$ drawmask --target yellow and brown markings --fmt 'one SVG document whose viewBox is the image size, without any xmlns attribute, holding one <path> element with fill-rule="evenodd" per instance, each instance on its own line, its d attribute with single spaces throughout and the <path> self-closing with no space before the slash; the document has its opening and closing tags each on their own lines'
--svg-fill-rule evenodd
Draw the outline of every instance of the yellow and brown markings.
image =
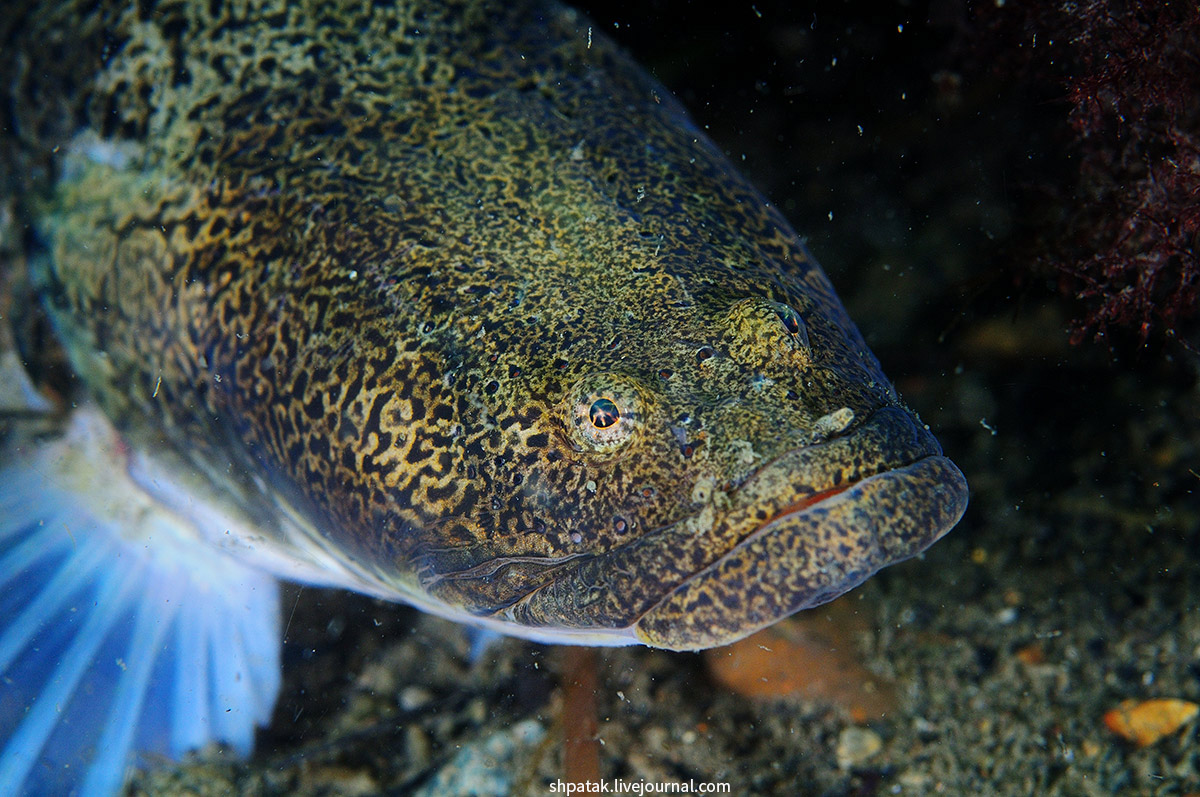
<svg viewBox="0 0 1200 797">
<path fill-rule="evenodd" d="M 147 3 L 80 5 L 80 64 L 70 105 L 88 128 L 70 135 L 31 120 L 25 160 L 53 151 L 58 184 L 36 212 L 50 254 L 39 274 L 42 290 L 82 380 L 135 440 L 165 438 L 218 479 L 267 485 L 244 493 L 267 508 L 273 491 L 303 509 L 328 539 L 384 578 L 416 585 L 451 605 L 553 627 L 598 589 L 604 610 L 580 610 L 578 624 L 628 625 L 688 576 L 713 564 L 775 509 L 745 506 L 738 524 L 725 518 L 747 479 L 789 452 L 844 432 L 899 401 L 820 272 L 783 219 L 736 173 L 659 87 L 572 11 L 533 3 Z M 849 449 L 829 480 L 869 476 Z M 37 94 L 37 74 L 18 70 L 17 96 Z M 783 505 L 832 485 L 788 485 Z"/>
</svg>

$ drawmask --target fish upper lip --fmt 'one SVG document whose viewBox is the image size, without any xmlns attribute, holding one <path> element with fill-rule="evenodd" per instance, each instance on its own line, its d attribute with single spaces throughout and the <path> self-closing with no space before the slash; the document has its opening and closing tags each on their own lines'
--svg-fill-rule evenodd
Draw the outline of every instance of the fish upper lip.
<svg viewBox="0 0 1200 797">
<path fill-rule="evenodd" d="M 692 577 L 711 569 L 740 549 L 752 544 L 755 539 L 769 532 L 774 528 L 805 513 L 814 512 L 828 502 L 833 501 L 858 485 L 888 473 L 906 468 L 929 458 L 942 456 L 942 450 L 932 435 L 927 435 L 927 443 L 913 451 L 911 458 L 901 455 L 895 459 L 882 461 L 874 468 L 855 477 L 846 477 L 839 471 L 823 485 L 814 484 L 803 478 L 799 479 L 803 488 L 790 498 L 782 498 L 783 506 L 755 523 L 719 556 Z M 744 492 L 748 486 L 780 474 L 783 481 L 796 482 L 795 477 L 789 478 L 786 474 L 793 472 L 798 460 L 810 459 L 825 446 L 829 446 L 842 437 L 853 437 L 853 429 L 848 434 L 814 444 L 796 447 L 778 456 L 755 471 L 734 493 L 739 499 L 740 509 L 747 511 L 755 505 L 753 498 L 747 499 Z M 903 412 L 895 408 L 887 407 L 883 410 Z M 880 411 L 876 411 L 870 418 L 875 419 Z M 733 515 L 736 509 L 727 514 Z"/>
<path fill-rule="evenodd" d="M 942 449 L 931 433 L 904 409 L 890 404 L 873 411 L 866 420 L 822 441 L 799 446 L 785 451 L 759 467 L 730 493 L 734 505 L 722 513 L 727 524 L 735 524 L 744 530 L 728 547 L 729 552 L 768 526 L 790 516 L 810 510 L 866 480 L 886 472 L 907 467 L 927 457 L 942 455 Z M 845 463 L 851 460 L 848 449 L 856 446 L 875 456 L 875 461 L 862 460 L 857 474 L 846 474 Z M 765 518 L 754 518 L 756 508 L 769 507 Z"/>
</svg>

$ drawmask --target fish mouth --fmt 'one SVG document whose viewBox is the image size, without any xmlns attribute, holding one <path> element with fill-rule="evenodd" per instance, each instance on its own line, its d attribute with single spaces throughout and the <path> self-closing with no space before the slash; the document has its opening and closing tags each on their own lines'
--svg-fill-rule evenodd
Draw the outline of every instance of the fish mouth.
<svg viewBox="0 0 1200 797">
<path fill-rule="evenodd" d="M 673 650 L 696 650 L 730 643 L 800 610 L 822 604 L 850 590 L 882 568 L 919 554 L 952 528 L 965 511 L 969 491 L 962 473 L 943 453 L 935 438 L 913 415 L 900 407 L 878 408 L 867 420 L 826 441 L 790 450 L 755 471 L 716 509 L 713 501 L 702 512 L 647 534 L 615 550 L 553 562 L 494 560 L 489 568 L 492 596 L 474 609 L 475 618 L 506 632 L 544 641 L 604 645 L 639 643 Z"/>
<path fill-rule="evenodd" d="M 678 650 L 693 650 L 729 644 L 798 611 L 823 604 L 851 590 L 884 567 L 918 555 L 943 536 L 962 518 L 968 499 L 968 489 L 961 471 L 939 451 L 832 487 L 796 501 L 764 520 L 720 557 L 685 580 L 642 615 L 632 627 L 638 640 L 648 645 Z"/>
<path fill-rule="evenodd" d="M 727 523 L 744 531 L 732 546 L 648 608 L 632 626 L 638 640 L 653 646 L 674 649 L 700 649 L 731 643 L 795 612 L 825 603 L 856 587 L 880 569 L 918 555 L 947 533 L 964 514 L 969 493 L 963 473 L 943 454 L 934 436 L 913 416 L 899 407 L 884 407 L 851 432 L 822 444 L 792 450 L 757 471 L 740 489 Z"/>
</svg>

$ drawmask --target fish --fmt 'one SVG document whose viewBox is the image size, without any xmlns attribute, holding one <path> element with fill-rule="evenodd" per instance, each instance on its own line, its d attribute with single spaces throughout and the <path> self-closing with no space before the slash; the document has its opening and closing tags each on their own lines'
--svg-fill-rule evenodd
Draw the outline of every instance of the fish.
<svg viewBox="0 0 1200 797">
<path fill-rule="evenodd" d="M 66 2 L 14 11 L 0 68 L 11 118 L 0 153 L 16 213 L 29 226 L 23 256 L 6 265 L 13 345 L 30 388 L 61 408 L 38 433 L 9 422 L 0 482 L 0 792 L 112 794 L 133 764 L 218 743 L 249 754 L 255 728 L 269 720 L 280 680 L 279 580 L 336 587 L 407 604 L 481 629 L 549 643 L 696 650 L 730 643 L 797 611 L 833 600 L 884 567 L 919 554 L 959 522 L 969 497 L 965 478 L 888 380 L 801 238 L 694 123 L 673 96 L 574 9 L 541 0 L 436 2 Z"/>
</svg>

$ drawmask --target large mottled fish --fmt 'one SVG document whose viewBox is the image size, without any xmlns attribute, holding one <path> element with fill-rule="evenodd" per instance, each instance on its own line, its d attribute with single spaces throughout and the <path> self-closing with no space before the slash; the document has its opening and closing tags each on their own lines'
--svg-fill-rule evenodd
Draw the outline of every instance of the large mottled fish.
<svg viewBox="0 0 1200 797">
<path fill-rule="evenodd" d="M 10 209 L 29 232 L 3 275 L 22 369 L 4 378 L 30 400 L 8 429 L 0 491 L 0 792 L 104 794 L 118 788 L 136 750 L 177 755 L 217 739 L 245 751 L 271 710 L 280 678 L 276 578 L 344 587 L 499 631 L 548 642 L 695 649 L 724 644 L 851 589 L 882 567 L 920 553 L 958 521 L 968 500 L 964 478 L 884 376 L 817 265 L 782 216 L 742 178 L 664 90 L 572 10 L 535 2 L 129 2 L 16 6 L 3 25 L 3 172 Z M 57 351 L 70 366 L 56 432 L 27 430 Z M 39 311 L 58 342 L 33 333 Z"/>
</svg>

